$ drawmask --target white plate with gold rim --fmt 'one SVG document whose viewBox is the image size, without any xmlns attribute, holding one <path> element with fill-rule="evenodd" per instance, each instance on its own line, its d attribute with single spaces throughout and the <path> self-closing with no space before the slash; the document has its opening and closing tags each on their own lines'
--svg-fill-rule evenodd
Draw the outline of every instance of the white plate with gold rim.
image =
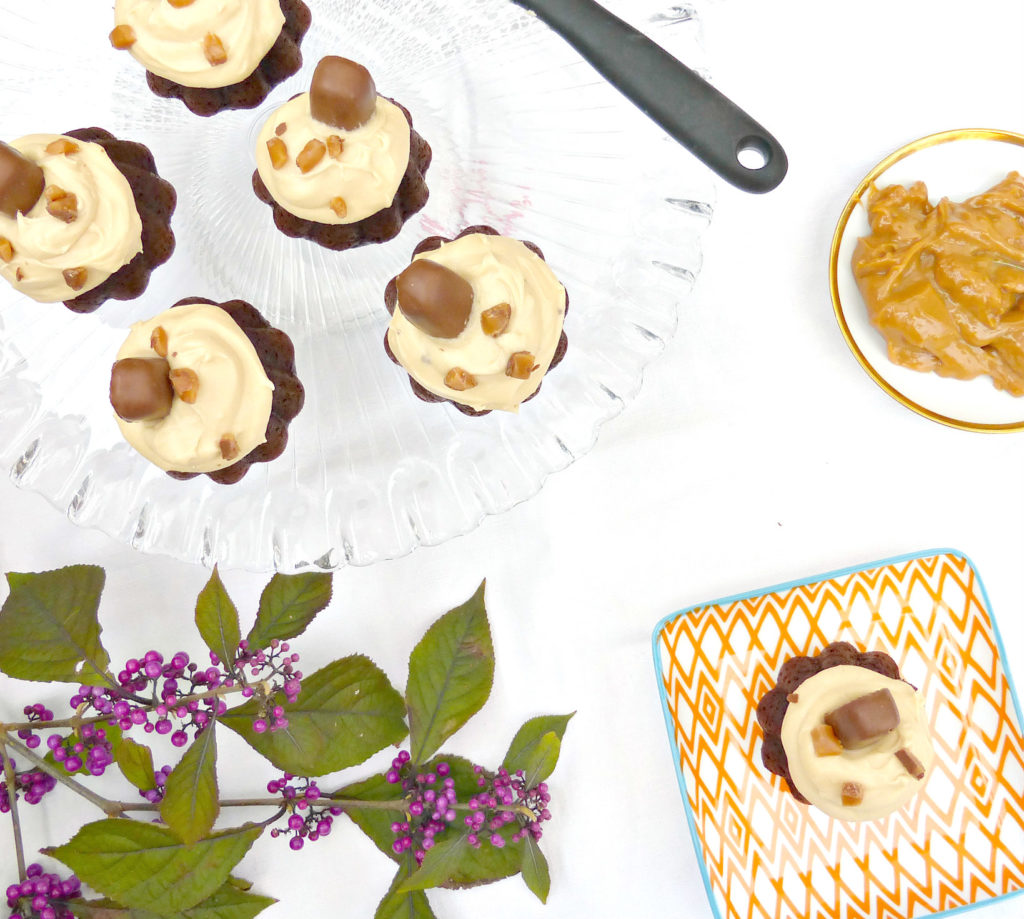
<svg viewBox="0 0 1024 919">
<path fill-rule="evenodd" d="M 883 336 L 872 326 L 850 266 L 857 239 L 870 233 L 865 202 L 870 188 L 924 181 L 932 204 L 944 197 L 959 201 L 984 191 L 1004 179 L 1010 171 L 1024 172 L 1024 136 L 1007 131 L 986 129 L 960 129 L 933 134 L 908 143 L 875 165 L 852 193 L 840 217 L 832 242 L 829 269 L 833 307 L 845 340 L 860 363 L 880 387 L 906 407 L 934 421 L 969 431 L 1024 431 L 1024 399 L 996 389 L 988 377 L 958 380 L 904 368 L 889 361 Z"/>
</svg>

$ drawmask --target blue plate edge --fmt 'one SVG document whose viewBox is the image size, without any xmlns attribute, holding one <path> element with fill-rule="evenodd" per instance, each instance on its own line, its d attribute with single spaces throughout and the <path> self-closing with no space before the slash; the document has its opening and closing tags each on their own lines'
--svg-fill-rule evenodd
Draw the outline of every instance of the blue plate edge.
<svg viewBox="0 0 1024 919">
<path fill-rule="evenodd" d="M 992 626 L 1000 659 L 1006 678 L 1017 719 L 1018 731 L 1024 733 L 1024 720 L 1022 716 L 1020 702 L 1005 653 L 1005 648 L 984 582 L 972 558 L 962 551 L 950 548 L 937 548 L 908 553 L 885 559 L 846 567 L 693 605 L 664 616 L 655 626 L 652 636 L 652 647 L 657 685 L 675 770 L 692 844 L 714 919 L 724 919 L 711 887 L 710 875 L 703 855 L 693 812 L 689 804 L 686 783 L 680 765 L 680 752 L 675 740 L 673 723 L 666 690 L 660 650 L 660 635 L 669 622 L 707 607 L 731 603 L 877 567 L 882 567 L 933 556 L 948 555 L 964 559 L 976 578 L 986 613 Z M 916 919 L 962 914 L 1024 893 L 1022 888 L 935 913 L 920 914 Z"/>
</svg>

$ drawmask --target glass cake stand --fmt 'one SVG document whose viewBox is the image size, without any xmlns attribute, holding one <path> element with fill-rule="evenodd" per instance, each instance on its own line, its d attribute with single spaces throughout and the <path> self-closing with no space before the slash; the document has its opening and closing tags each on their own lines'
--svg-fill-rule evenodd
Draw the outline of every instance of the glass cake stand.
<svg viewBox="0 0 1024 919">
<path fill-rule="evenodd" d="M 141 66 L 107 42 L 113 17 L 88 12 L 75 0 L 30 4 L 0 0 L 6 28 L 0 38 L 0 80 L 5 98 L 0 137 L 97 125 L 151 147 L 161 174 L 177 188 L 176 251 L 137 301 L 109 301 L 92 314 L 77 316 L 59 304 L 35 304 L 0 284 L 0 460 L 17 484 L 41 493 L 78 524 L 97 528 L 142 550 L 207 564 L 288 571 L 370 564 L 454 537 L 535 494 L 546 478 L 592 447 L 602 423 L 619 413 L 640 388 L 644 368 L 676 330 L 677 312 L 700 268 L 700 238 L 710 217 L 713 185 L 708 171 L 643 117 L 545 26 L 506 0 L 323 0 L 312 4 L 313 24 L 303 43 L 304 67 L 256 109 L 195 118 L 179 102 L 150 94 Z M 121 440 L 107 397 L 110 366 L 129 326 L 187 296 L 248 300 L 291 336 L 307 398 L 280 459 L 256 466 L 237 485 L 219 486 L 204 477 L 176 482 L 138 456 Z M 519 413 L 465 417 L 451 406 L 421 403 L 384 352 L 384 285 L 406 264 L 418 240 L 482 223 L 539 245 L 570 294 L 567 357 Z M 403 102 L 435 153 L 427 178 L 431 199 L 390 243 L 337 253 L 281 235 L 250 188 L 255 135 L 270 110 L 307 86 L 317 60 L 332 52 L 366 63 L 381 93 Z M 607 4 L 691 65 L 700 62 L 699 27 L 691 9 L 620 0 Z M 75 41 L 49 40 L 56 20 Z"/>
</svg>

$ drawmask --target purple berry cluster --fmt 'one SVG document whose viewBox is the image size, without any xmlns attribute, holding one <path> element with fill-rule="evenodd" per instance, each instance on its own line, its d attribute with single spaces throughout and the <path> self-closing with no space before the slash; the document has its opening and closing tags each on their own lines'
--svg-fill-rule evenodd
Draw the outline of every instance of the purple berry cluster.
<svg viewBox="0 0 1024 919">
<path fill-rule="evenodd" d="M 385 776 L 390 784 L 401 784 L 407 799 L 407 820 L 393 822 L 390 827 L 396 836 L 391 848 L 398 855 L 412 849 L 417 864 L 421 864 L 426 854 L 436 843 L 437 839 L 457 818 L 456 806 L 458 802 L 454 779 L 450 776 L 450 765 L 444 762 L 437 763 L 434 771 L 421 772 L 411 768 L 409 752 L 402 750 L 392 762 L 391 768 Z"/>
<path fill-rule="evenodd" d="M 19 773 L 16 770 L 16 762 L 14 757 L 7 755 L 11 765 L 15 770 L 16 797 L 32 805 L 38 804 L 46 794 L 53 790 L 56 785 L 56 780 L 46 773 L 39 770 L 32 770 Z M 12 810 L 8 790 L 0 767 L 0 814 L 5 814 Z"/>
<path fill-rule="evenodd" d="M 27 879 L 19 884 L 13 884 L 6 888 L 7 906 L 12 910 L 8 919 L 73 919 L 73 915 L 65 901 L 81 896 L 80 881 L 73 875 L 62 881 L 57 874 L 45 874 L 40 864 L 31 864 L 26 870 Z"/>
<path fill-rule="evenodd" d="M 78 702 L 90 705 L 102 714 L 109 714 L 124 732 L 140 725 L 144 732 L 170 736 L 172 745 L 182 747 L 188 743 L 190 729 L 196 737 L 216 715 L 226 711 L 227 705 L 216 695 L 205 698 L 192 698 L 209 693 L 221 686 L 232 687 L 235 681 L 216 666 L 204 669 L 191 661 L 187 652 L 178 652 L 168 661 L 157 651 L 149 650 L 140 659 L 130 658 L 118 675 L 119 689 L 82 692 Z M 76 697 L 70 703 L 76 707 Z"/>
<path fill-rule="evenodd" d="M 321 804 L 322 794 L 315 781 L 310 779 L 299 779 L 288 773 L 284 773 L 281 779 L 270 781 L 267 785 L 268 792 L 275 795 L 282 795 L 288 814 L 285 828 L 273 828 L 270 834 L 272 838 L 289 837 L 289 846 L 294 851 L 301 850 L 306 841 L 314 842 L 329 835 L 333 825 L 333 818 L 343 813 L 341 808 L 325 803 Z M 296 781 L 302 782 L 301 787 Z"/>
<path fill-rule="evenodd" d="M 53 733 L 47 739 L 47 745 L 55 761 L 62 764 L 68 773 L 75 773 L 84 768 L 93 776 L 100 776 L 114 760 L 112 746 L 105 729 L 90 723 L 83 726 L 65 738 Z"/>
<path fill-rule="evenodd" d="M 523 770 L 518 770 L 513 776 L 503 767 L 499 768 L 498 773 L 489 779 L 481 766 L 474 766 L 478 786 L 485 790 L 469 800 L 470 815 L 465 818 L 465 823 L 471 830 L 468 842 L 479 847 L 479 834 L 485 827 L 490 834 L 490 842 L 500 848 L 504 843 L 498 831 L 504 826 L 518 820 L 521 827 L 510 837 L 514 843 L 530 835 L 538 842 L 542 835 L 542 823 L 552 819 L 547 806 L 551 799 L 546 783 L 541 782 L 531 789 L 527 787 Z M 526 817 L 523 810 L 531 812 L 532 817 Z"/>
<path fill-rule="evenodd" d="M 158 803 L 162 801 L 166 792 L 166 783 L 168 778 L 172 771 L 171 765 L 166 765 L 154 772 L 154 788 L 145 790 L 139 790 L 139 795 L 151 803 Z"/>
<path fill-rule="evenodd" d="M 284 708 L 276 702 L 276 695 L 283 692 L 288 703 L 292 704 L 297 700 L 301 687 L 302 672 L 294 668 L 300 659 L 297 653 L 292 652 L 289 643 L 273 639 L 268 649 L 250 648 L 248 641 L 242 639 L 235 662 L 240 678 L 248 683 L 242 691 L 243 698 L 257 698 L 259 706 L 258 716 L 253 723 L 253 728 L 256 733 L 279 730 L 288 726 Z M 211 659 L 215 661 L 215 655 L 211 654 Z M 246 677 L 246 667 L 250 673 Z"/>
<path fill-rule="evenodd" d="M 23 710 L 28 722 L 47 722 L 52 721 L 54 717 L 52 712 L 40 703 L 36 703 L 33 705 L 26 706 Z M 24 741 L 27 747 L 34 749 L 40 745 L 40 738 L 35 734 L 31 728 L 23 728 L 18 731 L 18 737 Z"/>
</svg>

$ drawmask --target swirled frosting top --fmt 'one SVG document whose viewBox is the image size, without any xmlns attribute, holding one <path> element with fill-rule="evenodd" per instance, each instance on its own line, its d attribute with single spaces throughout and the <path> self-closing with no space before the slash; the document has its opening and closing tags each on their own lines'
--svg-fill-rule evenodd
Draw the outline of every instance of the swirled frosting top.
<svg viewBox="0 0 1024 919">
<path fill-rule="evenodd" d="M 42 303 L 68 300 L 95 288 L 142 251 L 142 224 L 130 185 L 101 146 L 53 134 L 35 134 L 12 141 L 10 145 L 42 168 L 48 190 L 55 187 L 75 196 L 75 218 L 67 222 L 52 214 L 46 192 L 27 213 L 19 212 L 14 218 L 0 212 L 0 238 L 9 241 L 12 251 L 10 260 L 0 260 L 0 274 L 21 292 Z M 73 153 L 46 153 L 47 146 L 64 139 L 77 148 Z"/>
</svg>

